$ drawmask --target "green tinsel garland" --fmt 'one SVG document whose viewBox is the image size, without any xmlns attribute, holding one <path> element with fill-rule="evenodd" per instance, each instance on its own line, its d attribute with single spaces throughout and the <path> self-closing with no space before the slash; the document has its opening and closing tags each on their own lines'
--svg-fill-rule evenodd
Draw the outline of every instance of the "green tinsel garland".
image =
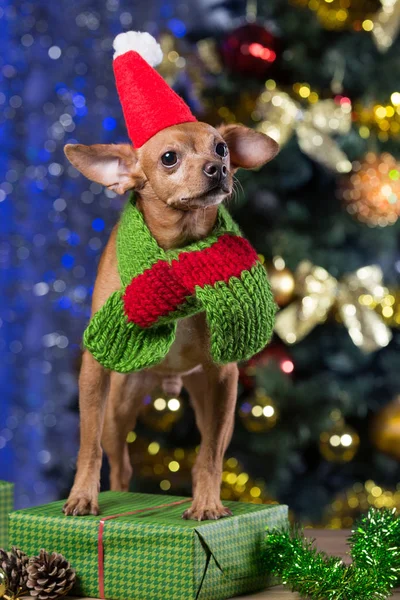
<svg viewBox="0 0 400 600">
<path fill-rule="evenodd" d="M 396 517 L 395 511 L 370 509 L 368 513 L 357 522 L 348 541 L 353 562 L 347 567 L 339 557 L 332 557 L 321 551 L 317 551 L 313 546 L 313 540 L 307 539 L 299 529 L 268 532 L 263 548 L 263 556 L 268 572 L 281 578 L 283 584 L 287 585 L 303 597 L 312 600 L 387 600 L 400 578 L 400 519 Z"/>
</svg>

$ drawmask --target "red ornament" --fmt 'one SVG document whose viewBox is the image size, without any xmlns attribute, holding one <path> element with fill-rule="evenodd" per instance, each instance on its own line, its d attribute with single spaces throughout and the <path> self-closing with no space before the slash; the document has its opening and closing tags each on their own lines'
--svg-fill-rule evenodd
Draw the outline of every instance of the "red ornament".
<svg viewBox="0 0 400 600">
<path fill-rule="evenodd" d="M 221 53 L 224 64 L 229 70 L 251 77 L 263 78 L 268 72 L 277 57 L 276 50 L 276 40 L 274 36 L 261 25 L 253 23 L 247 23 L 230 33 L 223 41 L 221 45 Z"/>
<path fill-rule="evenodd" d="M 246 389 L 253 389 L 255 386 L 255 379 L 256 369 L 264 367 L 272 363 L 276 363 L 283 373 L 290 375 L 295 369 L 294 363 L 286 348 L 283 344 L 273 342 L 263 350 L 254 356 L 241 367 L 239 371 L 239 380 Z"/>
</svg>

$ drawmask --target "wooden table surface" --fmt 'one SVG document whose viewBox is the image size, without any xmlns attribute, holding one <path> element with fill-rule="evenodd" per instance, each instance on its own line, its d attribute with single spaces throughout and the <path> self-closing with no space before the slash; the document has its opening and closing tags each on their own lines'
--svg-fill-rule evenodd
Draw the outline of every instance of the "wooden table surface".
<svg viewBox="0 0 400 600">
<path fill-rule="evenodd" d="M 346 539 L 349 532 L 336 530 L 306 530 L 307 536 L 315 538 L 317 547 L 322 550 L 326 551 L 327 553 L 342 557 L 345 562 L 349 562 L 349 558 L 346 554 Z M 257 594 L 241 596 L 239 600 L 294 600 L 299 598 L 298 595 L 287 590 L 282 585 Z M 397 600 L 400 600 L 400 589 L 391 597 Z"/>
</svg>

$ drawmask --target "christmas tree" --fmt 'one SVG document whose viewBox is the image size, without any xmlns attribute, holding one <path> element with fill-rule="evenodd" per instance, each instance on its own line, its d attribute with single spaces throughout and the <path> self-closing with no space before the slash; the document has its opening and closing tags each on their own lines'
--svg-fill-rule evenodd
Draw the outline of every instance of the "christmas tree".
<svg viewBox="0 0 400 600">
<path fill-rule="evenodd" d="M 273 136 L 281 145 L 280 155 L 260 171 L 239 171 L 229 209 L 264 261 L 280 309 L 273 341 L 264 351 L 242 367 L 235 432 L 224 465 L 222 498 L 258 502 L 278 501 L 289 504 L 296 518 L 308 523 L 349 527 L 358 513 L 372 506 L 400 507 L 399 470 L 400 405 L 399 344 L 400 307 L 399 270 L 400 167 L 399 163 L 400 101 L 397 29 L 400 21 L 400 6 L 397 0 L 341 0 L 228 2 L 222 7 L 198 0 L 188 10 L 174 2 L 137 3 L 134 10 L 127 0 L 88 1 L 84 8 L 61 1 L 56 10 L 43 0 L 23 4 L 20 11 L 7 2 L 2 15 L 7 25 L 2 45 L 5 110 L 3 114 L 5 173 L 0 189 L 3 214 L 0 225 L 8 241 L 2 246 L 6 277 L 0 305 L 4 340 L 4 400 L 0 417 L 0 477 L 13 477 L 17 483 L 17 507 L 65 496 L 72 481 L 77 440 L 76 366 L 81 336 L 90 314 L 90 298 L 98 260 L 123 204 L 113 193 L 85 180 L 63 157 L 64 143 L 109 143 L 127 140 L 111 67 L 111 39 L 123 29 L 148 29 L 159 38 L 165 54 L 159 71 L 188 102 L 198 118 L 213 124 L 240 122 Z M 127 439 L 134 469 L 133 490 L 190 494 L 191 471 L 199 438 L 187 395 L 168 397 L 160 391 L 147 399 L 140 423 Z"/>
<path fill-rule="evenodd" d="M 399 471 L 394 440 L 400 407 L 395 397 L 400 385 L 395 365 L 400 321 L 398 283 L 399 264 L 396 249 L 400 211 L 399 163 L 396 158 L 400 129 L 400 98 L 395 82 L 396 43 L 392 13 L 390 28 L 386 21 L 391 7 L 378 3 L 322 2 L 309 7 L 301 2 L 247 3 L 247 12 L 233 27 L 216 37 L 199 33 L 195 43 L 166 34 L 161 38 L 166 55 L 160 71 L 192 102 L 196 101 L 200 118 L 217 125 L 221 122 L 240 122 L 269 134 L 282 145 L 278 158 L 258 172 L 240 172 L 231 211 L 264 260 L 280 311 L 277 318 L 276 335 L 271 345 L 242 368 L 236 427 L 223 474 L 223 497 L 255 502 L 277 500 L 288 503 L 302 521 L 338 527 L 350 527 L 356 514 L 370 506 L 395 506 L 400 502 L 396 486 Z M 139 437 L 132 445 L 132 458 L 147 481 L 164 489 L 185 489 L 195 453 L 187 447 L 195 428 L 186 415 L 186 400 L 166 398 L 161 392 L 150 398 L 137 434 L 152 440 L 148 448 Z M 141 443 L 146 465 L 134 457 Z M 171 439 L 180 447 L 172 448 Z"/>
</svg>

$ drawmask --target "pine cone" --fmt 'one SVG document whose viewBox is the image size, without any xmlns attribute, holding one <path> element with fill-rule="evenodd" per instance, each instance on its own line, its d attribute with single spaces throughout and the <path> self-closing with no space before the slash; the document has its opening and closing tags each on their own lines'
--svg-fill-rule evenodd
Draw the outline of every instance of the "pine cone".
<svg viewBox="0 0 400 600">
<path fill-rule="evenodd" d="M 61 554 L 55 553 L 50 554 L 42 549 L 39 555 L 30 559 L 28 567 L 28 579 L 27 584 L 30 596 L 37 598 L 39 600 L 52 600 L 68 593 L 74 585 L 76 577 L 75 571 L 71 568 L 70 564 Z"/>
<path fill-rule="evenodd" d="M 10 552 L 0 549 L 0 568 L 5 572 L 8 582 L 8 592 L 16 596 L 25 591 L 28 577 L 27 567 L 29 562 L 29 557 L 19 549 L 13 546 Z"/>
</svg>

